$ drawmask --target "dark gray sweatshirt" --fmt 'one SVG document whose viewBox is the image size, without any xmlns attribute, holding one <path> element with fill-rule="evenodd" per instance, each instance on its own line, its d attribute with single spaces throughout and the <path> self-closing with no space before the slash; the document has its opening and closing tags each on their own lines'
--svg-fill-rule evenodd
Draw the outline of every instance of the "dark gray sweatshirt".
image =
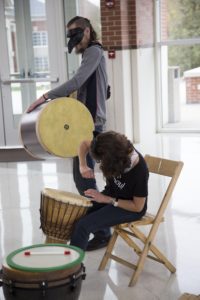
<svg viewBox="0 0 200 300">
<path fill-rule="evenodd" d="M 91 113 L 94 120 L 96 126 L 100 125 L 104 125 L 106 120 L 106 106 L 105 102 L 107 97 L 107 85 L 108 87 L 106 68 L 104 53 L 102 46 L 98 43 L 94 43 L 87 48 L 85 50 L 82 57 L 82 62 L 75 75 L 68 81 L 64 83 L 58 87 L 48 92 L 49 99 L 54 99 L 60 97 L 69 96 L 72 92 L 77 91 L 77 99 L 85 104 L 88 109 Z"/>
</svg>

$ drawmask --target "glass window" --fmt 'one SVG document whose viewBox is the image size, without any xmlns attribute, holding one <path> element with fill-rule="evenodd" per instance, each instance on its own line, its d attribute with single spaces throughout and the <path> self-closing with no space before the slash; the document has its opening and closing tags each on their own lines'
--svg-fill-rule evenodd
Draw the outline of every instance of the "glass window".
<svg viewBox="0 0 200 300">
<path fill-rule="evenodd" d="M 32 35 L 33 37 L 33 46 L 46 46 L 48 45 L 47 32 L 37 31 L 35 33 L 34 31 Z"/>
<path fill-rule="evenodd" d="M 11 81 L 10 87 L 12 99 L 12 110 L 14 123 L 16 128 L 19 121 L 19 117 L 31 102 L 33 102 L 40 93 L 50 88 L 50 83 L 48 82 L 49 70 L 48 38 L 47 28 L 46 11 L 45 9 L 46 5 L 45 0 L 30 0 L 26 2 L 18 1 L 5 1 L 5 18 L 7 37 L 7 42 L 9 62 L 10 79 Z M 47 82 L 37 83 L 30 80 L 33 78 L 41 78 L 47 78 Z"/>
<path fill-rule="evenodd" d="M 179 66 L 180 70 L 180 75 L 183 76 L 185 71 L 190 70 L 196 68 L 200 66 L 200 45 L 175 45 L 173 46 L 168 46 L 168 62 L 169 66 Z"/>
<path fill-rule="evenodd" d="M 5 18 L 7 33 L 7 44 L 8 48 L 10 73 L 11 75 L 15 74 L 19 72 L 19 68 L 18 55 L 17 51 L 18 49 L 17 44 L 16 29 L 15 14 L 14 3 L 7 1 L 6 0 L 5 7 Z"/>
<path fill-rule="evenodd" d="M 102 40 L 101 39 L 101 29 L 100 10 L 100 0 L 87 0 L 85 1 L 79 0 L 77 1 L 78 7 L 78 14 L 81 16 L 88 18 L 93 26 L 95 31 L 97 32 L 98 39 Z"/>
<path fill-rule="evenodd" d="M 200 16 L 200 1 L 188 0 L 161 0 L 161 14 L 162 40 L 166 40 L 166 33 L 167 35 L 167 39 L 170 40 L 182 39 L 191 38 L 195 38 L 200 36 L 200 28 L 199 24 Z"/>
<path fill-rule="evenodd" d="M 82 16 L 89 19 L 94 28 L 94 29 L 97 33 L 98 39 L 101 40 L 101 31 L 100 10 L 100 0 L 87 0 L 83 1 L 79 0 L 75 1 L 68 0 L 64 0 L 64 10 L 65 24 L 67 24 L 69 20 L 77 15 Z M 68 77 L 71 78 L 75 73 L 80 64 L 79 57 L 73 52 L 70 54 L 68 54 L 67 49 L 67 38 L 66 41 L 66 53 L 68 64 Z"/>
<path fill-rule="evenodd" d="M 158 26 L 160 30 L 160 39 L 157 44 L 160 56 L 160 60 L 158 56 L 157 58 L 159 63 L 161 76 L 160 87 L 162 114 L 162 121 L 161 128 L 168 129 L 176 129 L 185 131 L 190 130 L 200 130 L 200 44 L 200 28 L 199 24 L 200 16 L 200 1 L 182 0 L 160 0 L 160 17 Z"/>
<path fill-rule="evenodd" d="M 48 62 L 48 58 L 46 57 L 36 57 L 34 58 L 35 62 L 35 70 L 36 72 L 43 71 L 44 71 L 44 72 L 48 70 L 49 65 Z"/>
</svg>

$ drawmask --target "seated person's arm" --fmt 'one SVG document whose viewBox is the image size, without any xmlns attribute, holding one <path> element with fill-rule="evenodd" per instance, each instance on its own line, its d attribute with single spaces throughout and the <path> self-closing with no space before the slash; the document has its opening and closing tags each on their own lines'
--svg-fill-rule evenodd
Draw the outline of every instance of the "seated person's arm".
<svg viewBox="0 0 200 300">
<path fill-rule="evenodd" d="M 122 200 L 118 199 L 118 207 L 131 211 L 136 212 L 141 212 L 144 207 L 146 198 L 144 197 L 135 197 L 134 195 L 133 200 L 129 201 L 131 200 Z"/>
<path fill-rule="evenodd" d="M 93 170 L 88 167 L 87 164 L 86 158 L 89 151 L 90 146 L 92 141 L 86 140 L 80 144 L 78 152 L 79 162 L 79 167 L 81 175 L 85 178 L 94 178 L 94 174 Z"/>
<path fill-rule="evenodd" d="M 130 211 L 135 212 L 141 212 L 144 207 L 145 203 L 146 197 L 135 197 L 134 195 L 133 199 L 127 200 L 122 199 L 118 199 L 118 203 L 117 207 Z M 112 204 L 113 204 L 113 200 L 116 198 L 109 196 L 105 195 L 96 190 L 92 189 L 89 189 L 85 191 L 85 195 L 91 198 L 92 198 L 92 200 L 99 203 Z"/>
</svg>

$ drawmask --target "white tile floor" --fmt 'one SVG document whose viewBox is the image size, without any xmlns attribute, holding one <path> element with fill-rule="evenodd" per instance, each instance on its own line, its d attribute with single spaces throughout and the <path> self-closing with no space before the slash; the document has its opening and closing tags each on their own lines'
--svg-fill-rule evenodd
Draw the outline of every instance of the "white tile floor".
<svg viewBox="0 0 200 300">
<path fill-rule="evenodd" d="M 113 300 L 117 299 L 136 300 L 152 300 L 156 299 L 175 300 L 185 292 L 196 294 L 200 294 L 200 181 L 200 136 L 184 135 L 158 135 L 145 140 L 145 144 L 136 146 L 143 154 L 159 155 L 163 157 L 184 161 L 184 167 L 167 211 L 165 223 L 161 225 L 155 242 L 176 266 L 178 271 L 172 276 L 163 266 L 151 261 L 146 261 L 144 269 L 135 287 L 127 287 L 131 273 L 130 269 L 113 262 L 108 264 L 105 271 L 98 271 L 98 266 L 105 250 L 100 250 L 87 253 L 84 260 L 87 276 L 82 285 L 80 300 Z M 0 163 L 0 263 L 12 251 L 21 247 L 44 242 L 44 236 L 39 228 L 40 224 L 39 216 L 40 192 L 44 187 L 48 187 L 76 192 L 71 173 L 71 159 L 39 162 Z M 123 243 L 119 241 L 117 251 L 134 261 L 136 258 Z M 101 174 L 97 172 L 97 178 L 100 188 L 104 186 Z M 152 192 L 156 195 L 162 190 L 155 185 Z M 0 288 L 0 300 L 4 299 Z M 151 203 L 153 209 L 154 204 Z"/>
</svg>

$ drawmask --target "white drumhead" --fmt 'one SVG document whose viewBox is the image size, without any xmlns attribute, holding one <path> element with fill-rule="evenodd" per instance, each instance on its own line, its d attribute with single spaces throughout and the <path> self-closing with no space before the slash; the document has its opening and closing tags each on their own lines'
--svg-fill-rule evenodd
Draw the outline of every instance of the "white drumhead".
<svg viewBox="0 0 200 300">
<path fill-rule="evenodd" d="M 8 265 L 13 268 L 16 269 L 28 271 L 46 271 L 66 269 L 76 265 L 82 261 L 84 254 L 82 250 L 76 247 L 58 244 L 43 244 L 39 245 L 35 245 L 17 250 L 13 252 L 8 256 L 6 260 Z"/>
<path fill-rule="evenodd" d="M 92 206 L 92 202 L 87 198 L 80 195 L 69 192 L 53 189 L 49 188 L 45 188 L 42 192 L 42 194 L 47 196 L 55 200 L 70 204 L 75 205 L 81 206 L 88 207 Z"/>
</svg>

